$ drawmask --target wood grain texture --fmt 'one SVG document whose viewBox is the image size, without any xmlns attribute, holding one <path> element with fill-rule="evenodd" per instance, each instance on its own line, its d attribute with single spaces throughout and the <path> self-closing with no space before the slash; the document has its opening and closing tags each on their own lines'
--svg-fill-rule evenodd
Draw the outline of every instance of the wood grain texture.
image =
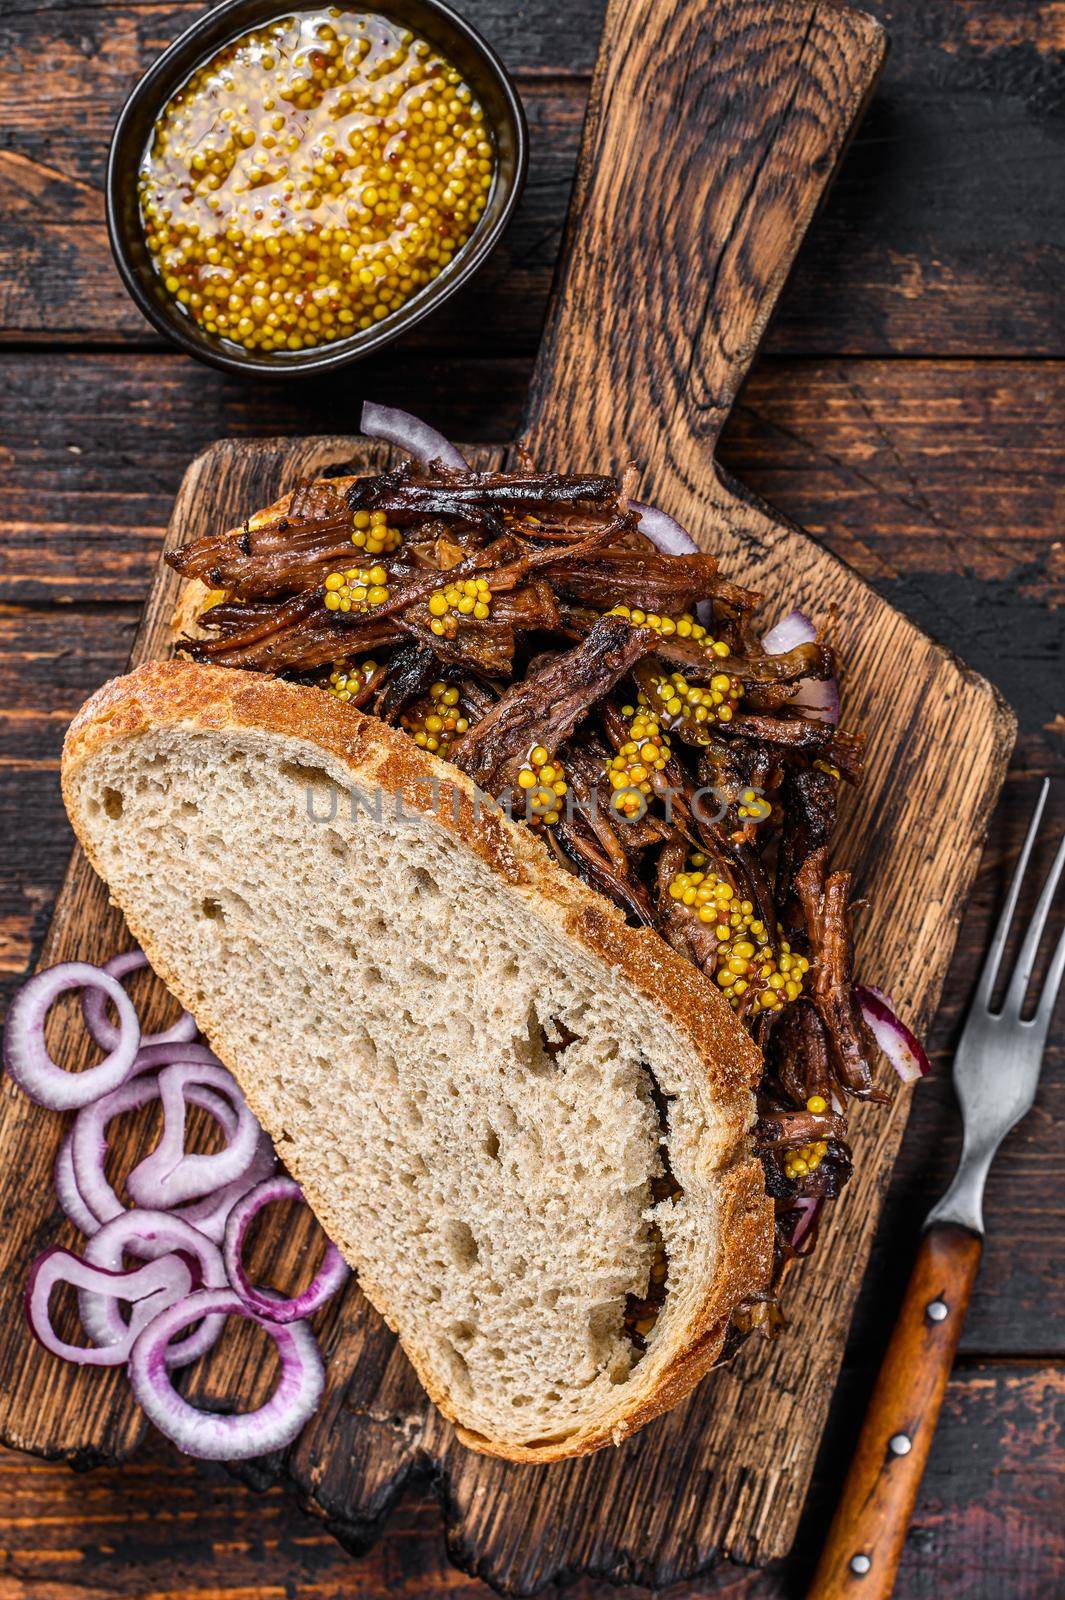
<svg viewBox="0 0 1065 1600">
<path fill-rule="evenodd" d="M 883 43 L 869 19 L 812 5 L 730 8 L 729 20 L 683 3 L 649 12 L 617 6 L 609 12 L 578 191 L 565 285 L 533 386 L 528 436 L 543 459 L 566 465 L 575 428 L 592 460 L 612 462 L 618 395 L 628 395 L 626 446 L 646 459 L 658 492 L 744 572 L 758 571 L 778 593 L 783 572 L 809 602 L 853 608 L 882 653 L 923 651 L 927 666 L 914 682 L 941 705 L 937 766 L 914 732 L 908 750 L 944 784 L 966 746 L 969 780 L 954 786 L 957 830 L 927 857 L 940 898 L 936 916 L 925 916 L 914 963 L 901 970 L 915 1015 L 930 1011 L 1008 742 L 1008 723 L 982 684 L 963 676 L 861 586 L 713 471 L 712 451 L 802 236 L 878 67 Z M 524 1590 L 567 1570 L 624 1572 L 660 1583 L 704 1565 L 719 1549 L 751 1561 L 785 1550 L 797 1519 L 842 1341 L 819 1338 L 812 1358 L 799 1315 L 793 1335 L 774 1350 L 752 1350 L 625 1450 L 543 1473 L 469 1457 L 412 1386 L 408 1370 L 355 1292 L 322 1318 L 325 1348 L 338 1351 L 326 1405 L 286 1464 L 346 1542 L 358 1546 L 372 1535 L 398 1485 L 418 1461 L 433 1460 L 447 1479 L 454 1544 L 509 1589 Z M 139 1424 L 124 1396 L 94 1406 L 83 1372 L 44 1372 L 22 1345 L 6 1381 L 6 1437 L 23 1445 L 121 1456 L 136 1444 Z M 186 479 L 171 528 L 175 537 L 231 521 L 273 492 L 262 480 L 283 461 L 292 475 L 326 444 L 281 452 L 253 448 L 200 458 Z M 636 295 L 608 271 L 604 246 L 618 219 L 633 218 L 643 148 L 660 148 L 690 206 L 683 231 L 661 217 L 660 267 Z M 652 23 L 685 43 L 686 112 L 719 129 L 717 152 L 681 140 L 667 91 L 641 104 L 632 72 L 661 51 Z M 860 1195 L 833 1225 L 852 1229 L 857 1260 L 867 1254 L 872 1195 L 859 1212 L 862 1185 L 880 1187 L 902 1123 L 859 1118 Z M 68 880 L 45 960 L 71 953 L 71 941 L 112 932 L 92 905 L 93 883 L 77 861 Z M 239 1333 L 192 1388 L 205 1399 L 254 1401 L 266 1379 Z M 926 881 L 917 881 L 913 897 L 877 928 L 877 957 L 890 953 L 923 913 Z M 165 577 L 155 585 L 133 653 L 138 659 L 158 648 L 174 585 Z M 802 1310 L 821 1293 L 841 1335 L 854 1289 L 824 1276 Z M 858 814 L 851 829 L 856 869 L 884 820 Z M 24 1259 L 31 1203 L 9 1219 L 10 1261 Z M 866 668 L 864 711 L 879 718 L 872 658 L 855 650 L 857 671 Z M 609 367 L 590 333 L 604 304 L 611 319 Z M 48 1195 L 47 1143 L 37 1141 L 35 1159 L 38 1204 Z M 874 766 L 867 805 L 886 796 L 890 768 Z M 891 800 L 899 845 L 913 816 L 899 795 Z M 900 728 L 913 729 L 917 708 L 894 704 Z M 666 428 L 672 437 L 667 455 L 655 447 Z"/>
<path fill-rule="evenodd" d="M 470 1457 L 452 1444 L 449 1429 L 432 1413 L 390 1338 L 356 1293 L 323 1318 L 322 1338 L 334 1360 L 328 1402 L 286 1466 L 347 1545 L 359 1549 L 375 1532 L 399 1484 L 428 1458 L 447 1475 L 453 1545 L 465 1564 L 491 1564 L 492 1577 L 517 1589 L 573 1567 L 650 1576 L 645 1553 L 655 1549 L 656 1577 L 670 1579 L 707 1561 L 716 1547 L 746 1523 L 749 1553 L 759 1555 L 751 1522 L 768 1538 L 798 1512 L 828 1387 L 811 1359 L 810 1338 L 828 1317 L 842 1331 L 837 1295 L 851 1291 L 826 1277 L 814 1280 L 791 1335 L 776 1348 L 784 1357 L 783 1370 L 766 1371 L 778 1352 L 747 1350 L 742 1368 L 715 1376 L 689 1404 L 639 1437 L 629 1449 L 544 1475 Z M 123 1395 L 108 1393 L 106 1405 L 84 1372 L 38 1361 L 28 1339 L 0 1376 L 0 1401 L 9 1400 L 0 1424 L 10 1442 L 92 1458 L 130 1452 L 139 1438 L 139 1423 Z M 247 505 L 263 503 L 299 473 L 359 455 L 356 445 L 325 439 L 294 445 L 222 445 L 194 463 L 174 509 L 172 540 L 233 521 Z M 19 1148 L 34 1150 L 33 1166 L 24 1173 L 20 1203 L 3 1221 L 8 1263 L 24 1260 L 39 1238 L 59 1129 L 41 1112 L 32 1136 L 25 1120 L 33 1111 L 14 1101 Z M 759 1394 L 769 1397 L 770 1414 L 752 1422 L 772 1479 L 752 1501 L 731 1510 L 725 1481 L 710 1477 L 711 1445 L 720 1447 L 722 1416 L 735 1413 Z M 80 861 L 69 879 L 43 960 L 113 949 L 119 932 L 105 912 L 103 890 Z M 255 1352 L 238 1337 L 223 1350 L 198 1392 L 214 1399 L 255 1396 Z M 879 1113 L 862 1108 L 858 1190 L 876 1191 L 884 1183 L 892 1127 Z M 576 1544 L 577 1520 L 551 1514 L 549 1528 L 529 1526 L 548 1504 L 556 1512 L 569 1495 L 612 1508 L 599 1544 Z M 160 572 L 134 650 L 135 660 L 163 645 L 176 584 L 171 574 Z M 848 1231 L 827 1245 L 837 1260 L 849 1260 L 870 1224 L 868 1195 L 842 1207 Z M 783 1462 L 793 1476 L 778 1490 L 779 1438 L 790 1431 Z M 950 938 L 942 924 L 927 932 L 946 952 Z M 17 1292 L 17 1272 L 0 1273 L 8 1293 Z M 946 874 L 967 871 L 967 849 Z M 500 1545 L 503 1504 L 510 1543 Z M 362 460 L 380 465 L 382 452 L 371 449 Z M 670 1549 L 669 1539 L 683 1528 L 683 1545 Z M 882 940 L 876 937 L 876 960 L 886 958 Z M 837 565 L 822 554 L 817 560 L 833 573 Z M 48 1440 L 33 1433 L 47 1418 Z M 942 751 L 951 756 L 948 727 Z M 781 1412 L 778 1384 L 788 1396 Z"/>
<path fill-rule="evenodd" d="M 557 297 L 534 374 L 523 439 L 534 458 L 574 469 L 591 458 L 619 466 L 620 449 L 640 463 L 642 497 L 661 504 L 781 610 L 796 602 L 818 615 L 834 612 L 856 721 L 879 730 L 866 792 L 845 820 L 843 854 L 861 894 L 889 881 L 898 893 L 858 935 L 858 961 L 883 963 L 919 1020 L 934 1011 L 949 950 L 1012 738 L 1012 720 L 991 691 L 870 594 L 851 571 L 835 565 L 714 466 L 715 446 L 805 230 L 878 69 L 883 40 L 869 17 L 809 5 L 707 7 L 674 0 L 652 11 L 619 3 L 609 7 L 591 100 Z M 821 1422 L 841 1351 L 830 1335 L 805 1343 L 797 1336 L 743 1356 L 624 1451 L 545 1472 L 483 1467 L 449 1450 L 446 1470 L 464 1558 L 487 1560 L 493 1579 L 518 1592 L 559 1571 L 622 1573 L 656 1585 L 704 1564 L 716 1550 L 748 1563 L 781 1554 L 791 1539 L 807 1477 L 798 1442 Z M 833 1248 L 860 1274 L 904 1117 L 857 1119 L 858 1177 L 833 1222 Z M 804 1305 L 820 1329 L 845 1327 L 857 1287 L 853 1279 L 813 1282 Z M 640 154 L 656 150 L 668 180 L 649 190 Z M 670 49 L 674 72 L 645 96 L 649 67 Z M 720 145 L 696 144 L 684 136 L 688 118 L 719 132 Z M 602 1506 L 601 1518 L 580 1520 L 579 1506 Z M 619 441 L 618 398 L 625 400 L 624 439 Z"/>
<path fill-rule="evenodd" d="M 931 1228 L 921 1240 L 914 1268 L 879 1374 L 833 1520 L 808 1595 L 808 1600 L 891 1600 L 903 1550 L 936 1429 L 982 1253 L 982 1238 L 952 1223 Z"/>
<path fill-rule="evenodd" d="M 788 513 L 901 608 L 997 683 L 1035 727 L 1054 719 L 1064 640 L 1054 611 L 1065 602 L 1065 546 L 1056 538 L 1065 519 L 1065 459 L 1060 448 L 1059 419 L 1065 408 L 1065 363 L 763 359 L 744 387 L 722 437 L 718 456 L 747 487 Z M 502 441 L 517 433 L 531 364 L 514 358 L 460 363 L 413 360 L 401 352 L 305 390 L 273 385 L 253 388 L 220 377 L 204 392 L 201 370 L 189 361 L 141 355 L 0 354 L 0 601 L 83 607 L 115 602 L 142 603 L 182 475 L 192 455 L 226 432 L 237 437 L 352 431 L 363 396 L 398 404 L 415 392 L 427 419 L 460 437 Z"/>
<path fill-rule="evenodd" d="M 1054 749 L 1047 669 L 1061 640 L 1042 601 L 1055 572 L 1048 402 L 1036 398 L 1052 368 L 999 368 L 854 363 L 772 365 L 745 392 L 724 445 L 730 464 L 821 529 L 889 593 L 926 616 L 1020 696 L 1030 731 L 1017 785 Z M 950 9 L 894 5 L 892 22 L 904 30 L 879 103 L 799 266 L 802 306 L 790 298 L 777 325 L 778 348 L 993 350 L 1053 348 L 1053 207 L 1039 130 L 1053 127 L 1040 86 L 1052 70 L 1050 7 L 1018 17 L 967 2 Z M 122 662 L 133 619 L 126 603 L 84 611 L 85 595 L 142 593 L 178 471 L 189 450 L 230 426 L 252 433 L 309 425 L 302 397 L 245 394 L 179 361 L 10 357 L 5 392 L 12 412 L 5 466 L 16 479 L 20 522 L 8 521 L 21 595 L 79 604 L 73 629 L 46 607 L 11 614 L 10 672 L 1 696 L 12 779 L 0 825 L 12 824 L 18 873 L 2 907 L 5 970 L 19 972 L 42 924 L 64 843 L 53 768 L 61 721 L 79 693 Z M 149 1466 L 118 1505 L 138 1521 L 126 1536 L 59 1534 L 48 1551 L 48 1512 L 79 1504 L 55 1482 L 47 1502 L 18 1474 L 23 1520 L 0 1536 L 15 1558 L 0 1559 L 0 1593 L 34 1594 L 143 1593 L 141 1553 L 153 1550 L 153 1593 L 319 1592 L 315 1549 L 330 1593 L 485 1593 L 449 1570 L 422 1517 L 403 1514 L 365 1567 L 345 1567 L 312 1535 L 280 1532 L 263 1503 L 178 1470 L 181 1497 L 175 1517 L 159 1516 Z M 908 1596 L 939 1594 L 944 1571 L 973 1600 L 1041 1595 L 1062 1554 L 1047 1515 L 1054 1373 L 960 1373 L 939 1441 L 947 1466 L 930 1474 L 899 1587 Z M 1049 1264 L 1059 1231 L 1049 1202 L 1057 1155 L 1044 1118 L 1019 1131 L 992 1182 L 1004 1230 L 993 1237 L 967 1340 L 969 1349 L 1043 1349 L 1054 1331 Z M 547 242 L 518 299 L 497 281 L 487 321 L 500 360 L 478 366 L 413 352 L 413 363 L 365 370 L 367 393 L 383 378 L 396 400 L 408 399 L 413 376 L 438 420 L 461 434 L 452 417 L 488 418 L 468 436 L 503 437 L 515 420 L 569 181 L 563 150 L 540 221 Z M 905 1236 L 945 1178 L 956 1130 L 948 1090 L 925 1084 L 893 1207 L 878 1245 L 855 1346 L 875 1361 L 882 1308 L 902 1286 Z M 12 91 L 9 141 L 17 146 L 35 118 L 33 161 L 98 160 L 103 133 L 91 134 L 113 80 L 97 48 L 111 8 L 52 8 L 53 25 L 81 35 L 69 82 L 78 107 L 67 117 Z M 980 893 L 968 908 L 965 952 L 971 970 L 1015 835 L 1008 807 L 998 820 Z M 541 51 L 529 73 L 553 74 L 537 30 L 556 13 L 535 2 L 515 11 L 507 49 Z M 4 287 L 31 303 L 57 243 L 32 256 L 29 229 Z M 785 1580 L 726 1569 L 683 1593 L 783 1594 Z M 94 288 L 77 251 L 67 257 L 62 296 L 74 337 Z M 350 393 L 309 397 L 310 426 L 341 426 L 354 409 Z M 843 1461 L 859 1379 L 845 1373 L 836 1429 L 824 1448 Z M 563 135 L 550 107 L 541 122 L 542 141 L 574 140 L 584 88 L 567 82 L 554 98 L 577 107 Z M 963 964 L 938 1029 L 941 1061 L 966 987 Z M 150 54 L 158 11 L 141 5 L 136 50 Z M 569 60 L 589 48 L 578 4 L 565 48 Z M 402 1425 L 405 1412 L 375 1409 L 374 1428 Z M 113 1476 L 93 1494 L 101 1505 L 128 1481 Z M 25 7 L 0 28 L 37 28 Z M 1011 139 L 1025 146 L 1024 163 L 1008 158 Z M 114 339 L 122 330 L 105 321 L 94 336 Z M 996 161 L 967 158 L 983 142 Z M 77 81 L 92 65 L 94 93 Z M 427 1542 L 437 1557 L 417 1565 Z"/>
<path fill-rule="evenodd" d="M 1065 354 L 1065 311 L 1059 291 L 1065 240 L 1060 153 L 1063 120 L 1061 15 L 1053 4 L 973 0 L 933 6 L 918 0 L 883 0 L 875 8 L 895 39 L 880 92 L 786 295 L 770 345 L 788 353 Z M 135 78 L 202 7 L 199 0 L 51 0 L 6 8 L 0 23 L 0 340 L 148 344 L 155 338 L 125 295 L 109 256 L 103 222 L 102 178 L 110 127 Z M 502 250 L 466 296 L 416 335 L 411 350 L 534 353 L 545 314 L 605 0 L 524 0 L 463 0 L 462 10 L 493 41 L 517 76 L 533 134 L 530 185 Z M 48 94 L 42 96 L 36 66 L 41 15 L 48 16 Z"/>
<path fill-rule="evenodd" d="M 258 1491 L 228 1478 L 222 1468 L 183 1461 L 159 1441 L 151 1441 L 132 1463 L 75 1474 L 66 1467 L 0 1449 L 0 1600 L 253 1600 L 493 1600 L 487 1584 L 456 1569 L 449 1556 L 432 1487 L 413 1483 L 398 1502 L 377 1544 L 357 1561 L 300 1510 L 292 1490 L 278 1482 Z M 896 1600 L 942 1600 L 946 1573 L 954 1600 L 1051 1600 L 1065 1557 L 1065 1539 L 1058 1510 L 1059 1465 L 1065 1441 L 1065 1380 L 1059 1368 L 1037 1362 L 965 1364 L 951 1380 L 899 1579 Z M 832 1487 L 823 1469 L 818 1475 L 800 1548 L 787 1567 L 756 1570 L 728 1565 L 670 1587 L 660 1600 L 795 1600 L 802 1592 Z M 580 1581 L 546 1590 L 542 1600 L 647 1600 L 647 1589 Z M 863 1374 L 845 1370 L 839 1398 L 845 1408 L 860 1406 Z"/>
</svg>

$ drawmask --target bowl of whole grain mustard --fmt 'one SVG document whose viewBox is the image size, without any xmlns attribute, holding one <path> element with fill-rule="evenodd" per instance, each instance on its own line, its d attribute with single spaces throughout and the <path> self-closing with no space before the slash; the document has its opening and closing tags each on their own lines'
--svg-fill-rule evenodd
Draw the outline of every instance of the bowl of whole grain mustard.
<svg viewBox="0 0 1065 1600">
<path fill-rule="evenodd" d="M 527 134 L 519 98 L 506 70 L 486 42 L 441 0 L 384 0 L 373 6 L 312 6 L 287 12 L 262 0 L 227 0 L 185 32 L 142 77 L 120 115 L 112 142 L 106 181 L 111 248 L 125 285 L 147 318 L 186 352 L 226 370 L 292 376 L 338 367 L 370 353 L 421 321 L 472 277 L 497 243 L 517 203 L 525 176 Z"/>
</svg>

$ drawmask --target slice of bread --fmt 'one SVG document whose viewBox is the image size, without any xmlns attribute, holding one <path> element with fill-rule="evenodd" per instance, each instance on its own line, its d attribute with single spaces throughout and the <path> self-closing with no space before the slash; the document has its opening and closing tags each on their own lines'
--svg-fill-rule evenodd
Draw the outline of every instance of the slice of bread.
<svg viewBox="0 0 1065 1600">
<path fill-rule="evenodd" d="M 150 664 L 101 688 L 73 721 L 63 751 L 63 792 L 74 829 L 151 962 L 240 1081 L 250 1103 L 369 1297 L 397 1334 L 430 1395 L 470 1447 L 527 1462 L 559 1459 L 617 1441 L 686 1394 L 720 1354 L 731 1311 L 768 1281 L 773 1213 L 749 1139 L 760 1057 L 715 986 L 649 930 L 632 930 L 613 906 L 559 867 L 534 832 L 501 816 L 458 770 L 421 751 L 403 734 L 312 689 L 235 671 L 176 661 Z M 625 1328 L 627 1297 L 643 1297 L 662 1245 L 668 1269 L 658 1319 L 635 1340 Z"/>
</svg>

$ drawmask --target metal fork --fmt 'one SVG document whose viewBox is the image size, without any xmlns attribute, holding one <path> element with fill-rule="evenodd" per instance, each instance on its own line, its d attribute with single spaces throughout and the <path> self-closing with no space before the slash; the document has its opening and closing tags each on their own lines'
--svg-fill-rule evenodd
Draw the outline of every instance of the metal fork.
<svg viewBox="0 0 1065 1600">
<path fill-rule="evenodd" d="M 1027 1113 L 1033 1104 L 1052 1014 L 1065 970 L 1065 931 L 1060 938 L 1034 1012 L 1026 1021 L 1022 1015 L 1044 928 L 1065 861 L 1065 837 L 1061 840 L 1052 866 L 1043 887 L 1000 1010 L 991 1011 L 991 1000 L 1030 856 L 1036 840 L 1050 784 L 1044 779 L 1005 905 L 979 979 L 954 1060 L 953 1081 L 963 1118 L 964 1140 L 959 1166 L 951 1186 L 926 1219 L 926 1228 L 939 1223 L 954 1223 L 983 1235 L 982 1206 L 984 1187 L 990 1165 L 1004 1137 Z"/>
<path fill-rule="evenodd" d="M 968 1013 L 954 1063 L 953 1080 L 963 1119 L 963 1151 L 953 1183 L 927 1218 L 919 1252 L 808 1600 L 836 1600 L 842 1596 L 889 1600 L 982 1252 L 984 1182 L 1002 1140 L 1033 1105 L 1051 1018 L 1065 971 L 1065 932 L 1059 940 L 1032 1015 L 1024 1017 L 1025 1003 L 1045 925 L 1065 861 L 1065 837 L 1061 840 L 1026 934 L 1000 1010 L 992 1011 L 991 1000 L 1032 850 L 1037 838 L 1049 788 L 1044 780 L 1004 907 Z"/>
</svg>

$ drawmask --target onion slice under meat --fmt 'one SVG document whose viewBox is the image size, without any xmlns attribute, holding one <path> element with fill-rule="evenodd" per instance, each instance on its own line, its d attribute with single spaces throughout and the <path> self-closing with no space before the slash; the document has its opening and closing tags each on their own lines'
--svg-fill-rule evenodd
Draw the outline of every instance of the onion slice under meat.
<svg viewBox="0 0 1065 1600">
<path fill-rule="evenodd" d="M 629 508 L 638 514 L 640 531 L 665 555 L 682 556 L 700 553 L 700 548 L 689 532 L 674 519 L 657 507 L 632 501 Z M 696 605 L 696 616 L 703 625 L 709 627 L 713 620 L 713 602 L 709 599 L 702 599 Z"/>
<path fill-rule="evenodd" d="M 113 1271 L 87 1263 L 73 1253 L 53 1246 L 42 1253 L 32 1265 L 25 1293 L 26 1316 L 33 1334 L 42 1345 L 53 1354 L 80 1366 L 118 1366 L 125 1362 L 144 1318 L 137 1319 L 137 1310 L 147 1302 L 157 1312 L 174 1303 L 188 1303 L 188 1296 L 199 1285 L 191 1263 L 179 1255 L 169 1254 L 130 1271 Z M 61 1339 L 53 1328 L 49 1313 L 49 1301 L 53 1288 L 62 1283 L 108 1296 L 113 1302 L 124 1301 L 133 1306 L 134 1318 L 126 1327 L 126 1335 L 99 1348 L 74 1346 Z"/>
<path fill-rule="evenodd" d="M 412 457 L 427 466 L 437 463 L 454 470 L 469 471 L 468 463 L 456 447 L 441 434 L 408 412 L 367 401 L 363 406 L 361 417 L 361 431 L 365 436 L 386 441 L 406 450 Z"/>
<path fill-rule="evenodd" d="M 96 1043 L 102 1048 L 112 1051 L 119 1041 L 120 1030 L 107 1016 L 105 995 L 98 987 L 86 988 L 82 998 L 82 1009 L 86 1027 Z M 143 1034 L 140 1042 L 143 1047 L 193 1041 L 198 1036 L 198 1027 L 190 1012 L 183 1011 L 177 1021 L 167 1030 L 152 1034 Z M 119 982 L 134 972 L 149 967 L 148 959 L 139 949 L 114 955 L 99 969 Z"/>
<path fill-rule="evenodd" d="M 923 1046 L 912 1032 L 896 1014 L 891 997 L 875 987 L 856 985 L 854 992 L 863 1016 L 878 1045 L 904 1083 L 914 1083 L 931 1072 L 931 1065 Z"/>
<path fill-rule="evenodd" d="M 126 1190 L 137 1205 L 167 1210 L 182 1202 L 202 1197 L 244 1176 L 257 1151 L 261 1130 L 245 1102 L 236 1080 L 224 1067 L 178 1062 L 159 1071 L 158 1090 L 163 1109 L 164 1127 L 158 1145 L 126 1178 Z M 236 1123 L 223 1151 L 211 1154 L 189 1153 L 185 1150 L 187 1108 L 186 1091 L 194 1085 L 211 1088 L 226 1097 L 236 1114 Z"/>
<path fill-rule="evenodd" d="M 301 1188 L 292 1178 L 278 1176 L 259 1184 L 234 1205 L 227 1220 L 223 1250 L 226 1271 L 230 1282 L 243 1301 L 259 1316 L 272 1322 L 287 1323 L 308 1318 L 330 1299 L 349 1278 L 350 1270 L 336 1246 L 329 1240 L 320 1268 L 309 1286 L 295 1298 L 280 1298 L 272 1292 L 258 1289 L 249 1280 L 243 1264 L 243 1246 L 249 1228 L 256 1215 L 265 1205 L 284 1200 L 304 1200 Z"/>
<path fill-rule="evenodd" d="M 50 1110 L 62 1111 L 79 1109 L 120 1087 L 133 1068 L 141 1040 L 139 1021 L 132 1003 L 116 978 L 85 962 L 65 962 L 34 975 L 14 996 L 4 1029 L 3 1061 L 12 1078 L 34 1102 Z M 110 1052 L 98 1065 L 77 1074 L 64 1070 L 50 1057 L 45 1040 L 45 1020 L 52 1005 L 64 992 L 92 987 L 114 1002 L 118 1015 L 118 1040 Z"/>
<path fill-rule="evenodd" d="M 318 1345 L 305 1321 L 284 1325 L 257 1317 L 233 1290 L 203 1289 L 164 1311 L 137 1336 L 130 1355 L 129 1372 L 133 1394 L 151 1421 L 183 1452 L 201 1459 L 232 1460 L 253 1458 L 292 1444 L 316 1410 L 324 1389 L 324 1367 Z M 256 1322 L 275 1343 L 282 1369 L 273 1396 L 258 1410 L 240 1415 L 221 1415 L 198 1410 L 175 1391 L 167 1368 L 167 1350 L 173 1340 L 196 1320 L 217 1315 L 239 1317 Z"/>
<path fill-rule="evenodd" d="M 639 530 L 664 554 L 675 556 L 698 554 L 699 548 L 692 536 L 674 519 L 657 507 L 632 501 L 628 507 L 639 515 Z"/>
<path fill-rule="evenodd" d="M 807 678 L 799 681 L 798 691 L 788 704 L 805 711 L 818 719 L 835 725 L 839 721 L 840 705 L 837 679 L 818 680 Z M 763 647 L 769 655 L 784 654 L 799 645 L 817 641 L 817 631 L 812 621 L 800 610 L 794 609 L 764 635 L 762 639 Z"/>
<path fill-rule="evenodd" d="M 197 1262 L 200 1283 L 208 1289 L 228 1288 L 224 1262 L 219 1248 L 183 1219 L 161 1211 L 137 1210 L 125 1212 L 100 1228 L 90 1240 L 84 1252 L 84 1262 L 120 1275 L 125 1271 L 124 1255 L 131 1254 L 151 1261 L 177 1251 Z M 136 1334 L 165 1307 L 165 1302 L 153 1300 L 136 1305 L 128 1324 L 122 1316 L 119 1295 L 97 1289 L 80 1289 L 79 1303 L 82 1325 L 94 1344 L 102 1348 L 124 1343 L 127 1353 Z M 172 1368 L 187 1365 L 212 1349 L 223 1331 L 225 1319 L 219 1316 L 208 1318 L 185 1339 L 168 1346 L 167 1361 Z"/>
<path fill-rule="evenodd" d="M 804 1244 L 809 1238 L 812 1245 L 811 1231 L 816 1224 L 823 1206 L 823 1200 L 819 1197 L 799 1197 L 789 1203 L 789 1209 L 796 1210 L 799 1214 L 787 1243 L 789 1248 L 800 1255 Z"/>
</svg>

